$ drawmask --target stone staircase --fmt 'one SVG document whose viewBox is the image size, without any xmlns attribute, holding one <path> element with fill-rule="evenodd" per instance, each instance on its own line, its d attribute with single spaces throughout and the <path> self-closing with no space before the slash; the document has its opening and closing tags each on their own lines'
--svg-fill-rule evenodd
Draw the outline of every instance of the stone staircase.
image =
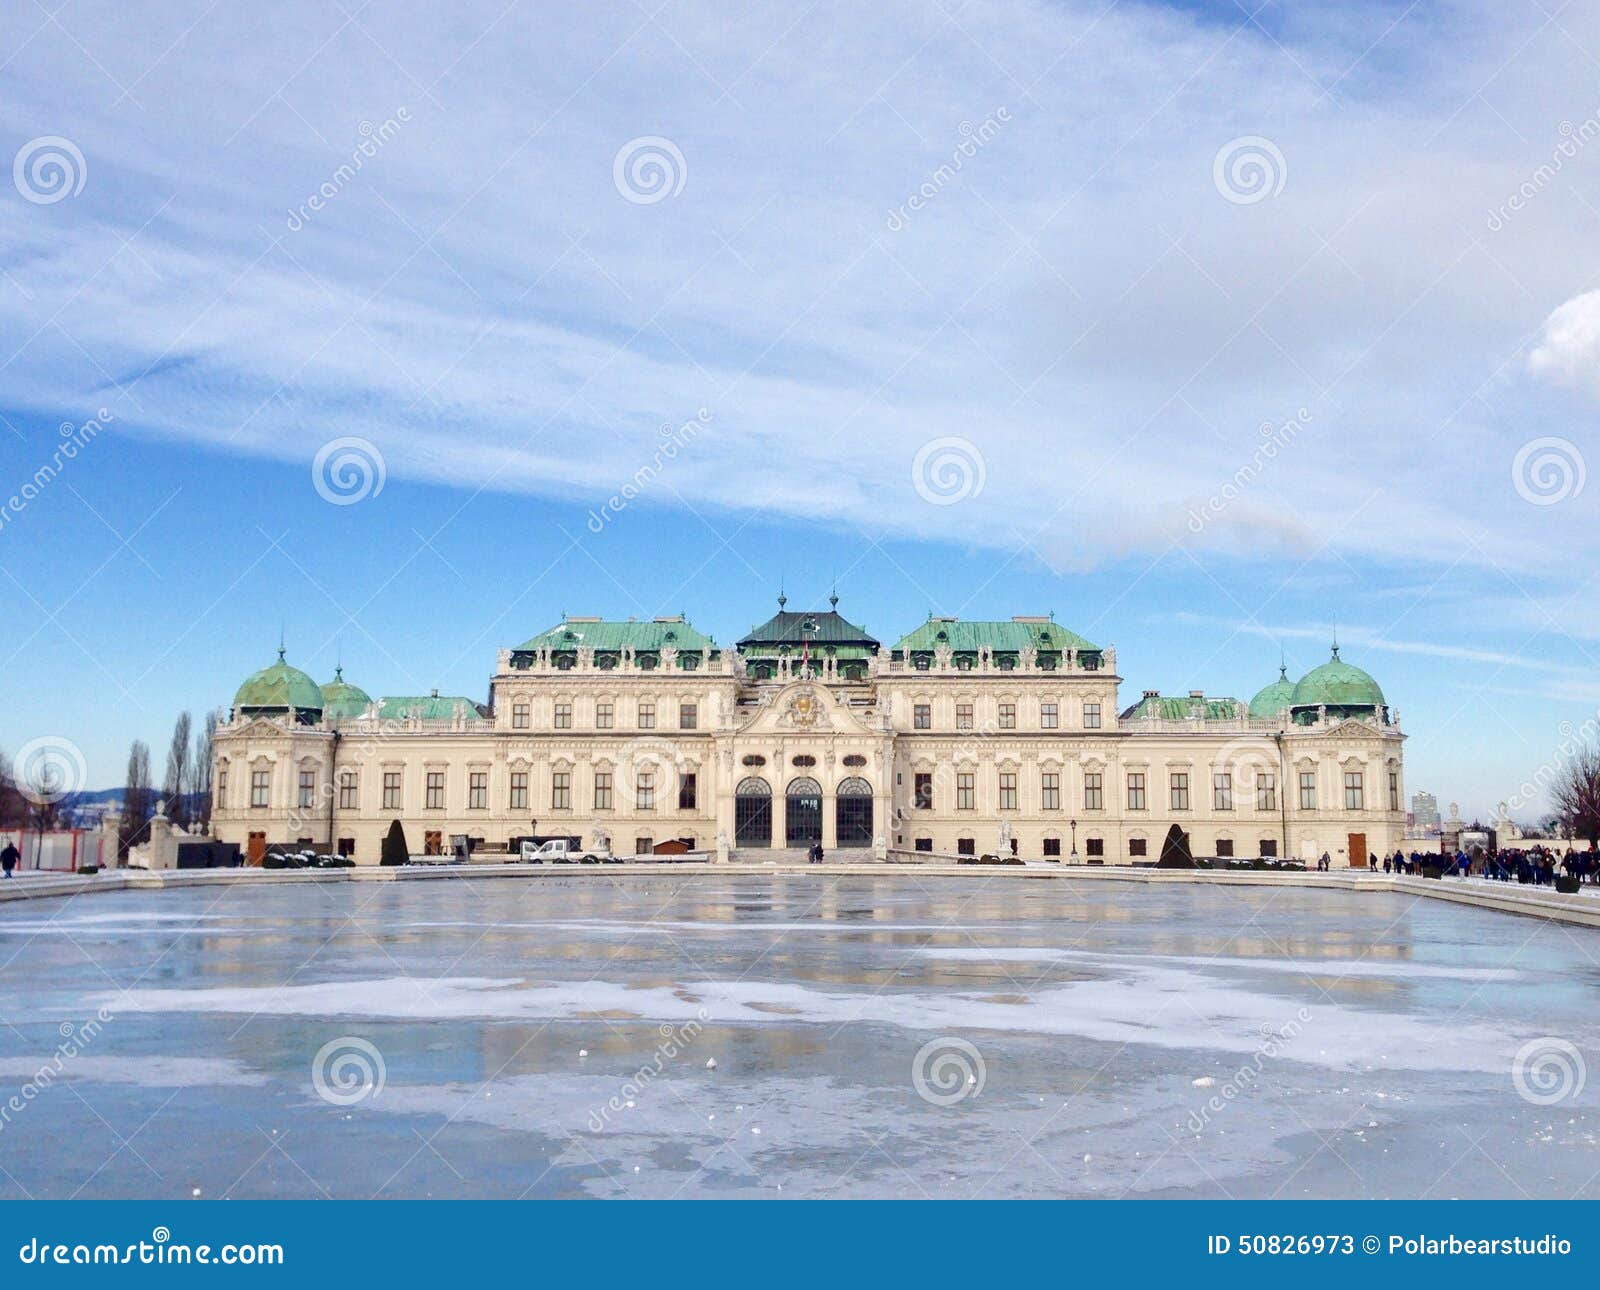
<svg viewBox="0 0 1600 1290">
<path fill-rule="evenodd" d="M 805 848 L 746 848 L 732 850 L 729 857 L 731 863 L 763 865 L 806 867 L 808 863 L 807 852 Z M 824 864 L 857 864 L 870 865 L 878 863 L 871 848 L 837 848 L 824 851 Z"/>
</svg>

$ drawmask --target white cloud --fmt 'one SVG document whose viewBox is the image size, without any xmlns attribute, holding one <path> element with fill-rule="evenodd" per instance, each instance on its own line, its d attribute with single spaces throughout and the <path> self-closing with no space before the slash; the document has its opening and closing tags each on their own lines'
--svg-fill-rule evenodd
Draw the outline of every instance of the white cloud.
<svg viewBox="0 0 1600 1290">
<path fill-rule="evenodd" d="M 1582 388 L 1600 395 L 1600 290 L 1583 293 L 1562 304 L 1545 320 L 1541 341 L 1529 356 L 1528 367 L 1534 373 L 1567 386 Z"/>
</svg>

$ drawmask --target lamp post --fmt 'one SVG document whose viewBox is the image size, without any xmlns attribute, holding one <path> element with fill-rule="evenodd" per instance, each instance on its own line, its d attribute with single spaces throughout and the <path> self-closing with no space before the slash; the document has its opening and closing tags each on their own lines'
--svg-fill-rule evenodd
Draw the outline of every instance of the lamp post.
<svg viewBox="0 0 1600 1290">
<path fill-rule="evenodd" d="M 1075 818 L 1069 821 L 1072 832 L 1071 854 L 1070 857 L 1073 862 L 1078 861 L 1078 851 L 1076 843 L 1076 822 Z"/>
</svg>

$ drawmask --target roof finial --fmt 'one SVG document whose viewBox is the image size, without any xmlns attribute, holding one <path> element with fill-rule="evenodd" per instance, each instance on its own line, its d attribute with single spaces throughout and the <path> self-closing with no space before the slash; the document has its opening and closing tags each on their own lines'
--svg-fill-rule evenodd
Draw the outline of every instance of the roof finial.
<svg viewBox="0 0 1600 1290">
<path fill-rule="evenodd" d="M 286 652 L 285 637 L 285 629 L 283 620 L 280 620 L 280 643 L 278 649 L 278 659 L 280 662 L 284 661 Z"/>
<path fill-rule="evenodd" d="M 1335 661 L 1339 659 L 1339 646 L 1337 636 L 1337 623 L 1335 618 L 1333 624 L 1332 657 Z"/>
<path fill-rule="evenodd" d="M 782 578 L 780 581 L 780 587 L 777 601 L 780 611 L 783 610 L 787 603 L 787 599 L 784 591 Z"/>
</svg>

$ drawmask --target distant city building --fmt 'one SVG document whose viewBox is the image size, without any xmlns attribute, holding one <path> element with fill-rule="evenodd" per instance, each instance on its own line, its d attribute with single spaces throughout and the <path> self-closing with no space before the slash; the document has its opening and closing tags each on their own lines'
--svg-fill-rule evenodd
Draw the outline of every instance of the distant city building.
<svg viewBox="0 0 1600 1290">
<path fill-rule="evenodd" d="M 753 857 L 819 843 L 830 852 L 969 854 L 1010 851 L 1025 857 L 1153 863 L 1172 824 L 1189 834 L 1196 855 L 1332 857 L 1345 866 L 1398 847 L 1404 831 L 1401 728 L 1375 679 L 1334 656 L 1295 682 L 1284 671 L 1251 700 L 1147 690 L 1128 707 L 1120 701 L 1116 655 L 1041 615 L 986 622 L 934 617 L 888 646 L 830 609 L 791 612 L 780 597 L 778 613 L 727 649 L 678 616 L 639 623 L 572 617 L 500 654 L 485 704 L 460 695 L 373 697 L 338 674 L 325 686 L 280 659 L 242 684 L 216 737 L 214 836 L 241 845 L 255 863 L 273 846 L 322 848 L 376 864 L 388 828 L 398 819 L 414 849 L 437 854 L 460 834 L 481 850 L 511 850 L 520 836 L 561 835 L 628 854 L 674 845 Z"/>
<path fill-rule="evenodd" d="M 1442 822 L 1436 796 L 1426 792 L 1416 792 L 1412 798 L 1413 828 L 1419 836 L 1439 833 Z"/>
</svg>

